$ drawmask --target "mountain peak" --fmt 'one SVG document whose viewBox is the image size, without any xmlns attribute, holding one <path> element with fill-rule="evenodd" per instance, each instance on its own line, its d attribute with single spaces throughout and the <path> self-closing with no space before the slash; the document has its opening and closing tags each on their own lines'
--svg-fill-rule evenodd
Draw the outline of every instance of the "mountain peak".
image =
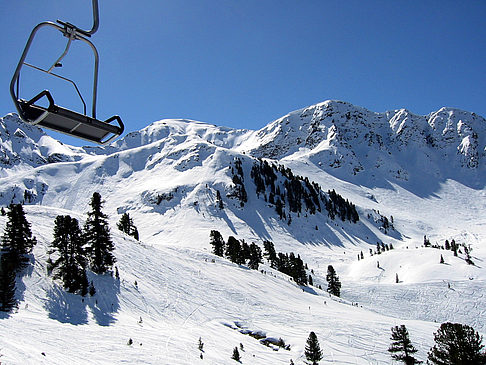
<svg viewBox="0 0 486 365">
<path fill-rule="evenodd" d="M 251 146 L 247 146 L 248 151 L 252 156 L 290 160 L 303 158 L 322 167 L 325 171 L 332 171 L 342 178 L 351 179 L 358 175 L 377 176 L 407 181 L 412 176 L 419 176 L 423 173 L 443 179 L 447 178 L 462 179 L 464 171 L 470 171 L 466 174 L 485 173 L 486 120 L 476 114 L 453 108 L 443 108 L 426 116 L 417 115 L 406 109 L 399 109 L 382 113 L 373 112 L 343 101 L 330 100 L 289 113 L 256 132 Z"/>
</svg>

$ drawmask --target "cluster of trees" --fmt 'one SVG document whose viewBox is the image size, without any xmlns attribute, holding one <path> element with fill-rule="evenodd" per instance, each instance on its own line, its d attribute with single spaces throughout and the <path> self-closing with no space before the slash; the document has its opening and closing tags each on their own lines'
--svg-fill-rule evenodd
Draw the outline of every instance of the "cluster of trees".
<svg viewBox="0 0 486 365">
<path fill-rule="evenodd" d="M 251 176 L 256 186 L 257 195 L 261 193 L 270 204 L 274 204 L 275 208 L 281 219 L 285 218 L 285 212 L 284 207 L 288 204 L 288 212 L 301 213 L 303 208 L 312 215 L 317 211 L 321 211 L 321 190 L 318 184 L 309 181 L 309 179 L 294 175 L 290 168 L 286 168 L 282 165 L 269 164 L 267 161 L 260 160 L 252 165 Z M 283 185 L 278 184 L 277 173 L 281 175 L 283 181 Z"/>
<path fill-rule="evenodd" d="M 28 256 L 37 242 L 36 238 L 32 236 L 31 227 L 25 216 L 25 213 L 21 204 L 11 204 L 8 208 L 6 214 L 8 218 L 2 239 L 2 245 L 0 255 L 0 311 L 9 312 L 16 307 L 17 303 L 15 295 L 16 291 L 16 276 L 23 271 L 29 262 Z"/>
<path fill-rule="evenodd" d="M 254 243 L 248 244 L 243 240 L 239 240 L 232 236 L 228 238 L 227 242 L 225 242 L 220 232 L 213 229 L 210 233 L 210 243 L 213 247 L 213 253 L 218 256 L 227 258 L 232 262 L 243 265 L 247 264 L 250 269 L 258 270 L 259 264 L 263 262 L 262 252 L 259 246 Z"/>
<path fill-rule="evenodd" d="M 243 240 L 239 240 L 232 236 L 225 242 L 220 232 L 213 229 L 210 233 L 210 242 L 213 254 L 218 256 L 227 258 L 231 261 L 238 264 L 247 264 L 250 269 L 258 270 L 259 264 L 263 263 L 263 257 L 265 257 L 271 267 L 291 277 L 299 285 L 313 285 L 313 280 L 311 275 L 307 273 L 308 268 L 299 255 L 296 256 L 293 252 L 289 253 L 276 252 L 273 242 L 267 240 L 263 242 L 264 252 L 262 258 L 262 251 L 258 245 L 254 243 L 248 244 Z M 328 284 L 327 291 L 331 294 L 340 297 L 341 282 L 332 265 L 329 265 L 326 277 Z"/>
<path fill-rule="evenodd" d="M 94 192 L 90 204 L 91 209 L 87 214 L 85 225 L 81 228 L 78 220 L 68 215 L 59 215 L 55 218 L 53 232 L 53 240 L 50 244 L 47 251 L 49 256 L 47 263 L 48 273 L 63 283 L 63 287 L 69 292 L 85 295 L 89 292 L 92 296 L 96 291 L 92 283 L 88 283 L 87 268 L 96 274 L 103 274 L 109 271 L 117 260 L 113 254 L 114 244 L 111 238 L 107 217 L 102 211 L 103 202 L 100 193 Z M 15 293 L 16 289 L 16 277 L 25 267 L 29 261 L 28 256 L 36 243 L 36 238 L 32 236 L 30 223 L 26 220 L 25 213 L 21 204 L 11 204 L 6 212 L 2 207 L 1 212 L 8 218 L 2 239 L 0 255 L 0 311 L 11 311 L 16 305 Z M 138 239 L 138 232 L 127 212 L 121 218 L 117 228 Z"/>
<path fill-rule="evenodd" d="M 88 284 L 86 271 L 87 267 L 97 274 L 103 274 L 110 270 L 116 260 L 113 252 L 115 247 L 110 235 L 110 230 L 107 219 L 107 215 L 102 212 L 102 206 L 103 202 L 99 193 L 95 192 L 91 199 L 90 205 L 91 209 L 87 214 L 87 219 L 82 230 L 77 220 L 68 215 L 60 215 L 56 217 L 54 224 L 54 238 L 49 247 L 48 272 L 53 274 L 53 278 L 62 280 L 65 289 L 71 293 L 78 293 L 84 296 L 89 292 L 92 296 L 95 292 L 93 284 Z"/>
<path fill-rule="evenodd" d="M 393 216 L 390 216 L 390 219 L 380 213 L 379 210 L 373 209 L 374 214 L 368 213 L 367 218 L 369 219 L 373 219 L 375 223 L 379 223 L 380 225 L 380 230 L 382 230 L 386 235 L 389 229 L 394 230 L 394 220 Z M 376 218 L 376 215 L 378 215 L 378 218 Z"/>
<path fill-rule="evenodd" d="M 369 250 L 370 256 L 377 255 L 379 255 L 384 252 L 395 249 L 391 243 L 389 244 L 385 244 L 382 242 L 377 242 L 376 246 L 376 250 L 374 251 L 370 248 Z M 364 259 L 364 254 L 362 250 L 357 256 L 358 256 L 358 261 Z"/>
<path fill-rule="evenodd" d="M 430 350 L 427 355 L 427 364 L 444 365 L 482 365 L 486 364 L 486 352 L 483 351 L 482 337 L 470 326 L 457 323 L 451 323 L 447 322 L 442 324 L 438 330 L 434 335 L 435 344 Z M 424 363 L 415 357 L 417 350 L 413 345 L 410 339 L 408 331 L 405 325 L 395 326 L 391 328 L 391 343 L 388 349 L 393 360 L 409 365 Z M 323 359 L 323 352 L 320 347 L 319 342 L 315 333 L 311 332 L 307 338 L 304 354 L 309 365 L 318 365 L 319 361 Z"/>
<path fill-rule="evenodd" d="M 286 253 L 276 252 L 273 242 L 269 241 L 264 241 L 264 256 L 268 261 L 271 267 L 279 271 L 292 277 L 295 282 L 300 285 L 313 285 L 313 280 L 311 274 L 307 275 L 307 266 L 300 257 L 300 255 L 295 256 L 293 252 L 289 254 Z M 327 292 L 333 295 L 340 297 L 341 283 L 337 274 L 332 265 L 328 265 L 328 269 L 326 277 L 328 284 Z"/>
<path fill-rule="evenodd" d="M 448 322 L 442 324 L 434 336 L 435 343 L 428 353 L 427 358 L 427 363 L 439 365 L 482 365 L 486 364 L 486 353 L 482 351 L 485 347 L 482 344 L 482 337 L 470 326 L 457 323 L 452 323 Z M 392 342 L 388 350 L 394 360 L 402 362 L 407 365 L 418 364 L 424 362 L 417 359 L 414 355 L 417 351 L 411 342 L 408 332 L 405 325 L 397 326 L 391 328 L 392 333 L 391 338 Z"/>
<path fill-rule="evenodd" d="M 242 162 L 240 158 L 235 158 L 234 167 L 230 166 L 231 171 L 233 176 L 232 178 L 233 186 L 232 192 L 227 196 L 232 198 L 236 198 L 240 201 L 240 205 L 242 208 L 248 200 L 247 192 L 246 191 L 244 181 L 244 174 L 242 166 Z"/>
<path fill-rule="evenodd" d="M 462 253 L 464 250 L 465 259 L 466 263 L 470 265 L 474 265 L 474 263 L 471 256 L 472 248 L 468 245 L 464 243 L 462 244 L 457 244 L 453 238 L 450 242 L 446 239 L 444 245 L 435 244 L 433 245 L 427 237 L 428 236 L 424 235 L 424 244 L 423 242 L 424 247 L 430 247 L 438 249 L 442 249 L 449 250 L 453 252 L 454 256 L 458 257 L 458 253 Z M 443 257 L 440 262 L 443 263 Z"/>
<path fill-rule="evenodd" d="M 329 189 L 328 194 L 329 198 L 326 202 L 326 208 L 331 219 L 334 219 L 336 215 L 343 221 L 347 220 L 356 223 L 359 221 L 359 216 L 356 209 L 355 205 L 350 202 L 346 199 L 346 201 L 343 197 L 336 193 L 334 189 L 331 192 Z"/>
<path fill-rule="evenodd" d="M 279 271 L 292 277 L 295 282 L 300 285 L 307 285 L 309 281 L 306 270 L 306 265 L 300 257 L 300 255 L 295 256 L 295 255 L 292 251 L 290 254 L 278 252 L 276 252 L 273 242 L 269 241 L 264 241 L 264 255 L 267 259 L 271 267 Z"/>
<path fill-rule="evenodd" d="M 309 179 L 293 174 L 292 170 L 281 165 L 271 164 L 261 159 L 253 164 L 250 175 L 256 187 L 256 193 L 258 198 L 263 195 L 264 200 L 273 206 L 280 219 L 286 220 L 291 224 L 291 213 L 300 214 L 304 212 L 310 214 L 320 213 L 323 206 L 327 209 L 329 217 L 333 220 L 337 217 L 344 221 L 359 222 L 359 216 L 356 207 L 333 190 L 325 194 L 317 183 L 309 181 Z M 234 165 L 230 165 L 232 176 L 233 188 L 227 197 L 239 199 L 241 207 L 249 200 L 244 181 L 244 174 L 241 158 L 235 158 Z M 221 200 L 218 198 L 218 205 L 222 207 Z"/>
</svg>

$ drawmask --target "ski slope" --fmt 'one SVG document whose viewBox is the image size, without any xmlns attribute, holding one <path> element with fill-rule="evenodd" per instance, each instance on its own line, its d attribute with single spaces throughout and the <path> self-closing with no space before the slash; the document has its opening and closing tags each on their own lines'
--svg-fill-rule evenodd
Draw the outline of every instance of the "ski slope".
<svg viewBox="0 0 486 365">
<path fill-rule="evenodd" d="M 105 364 L 124 363 L 153 364 L 232 363 L 230 356 L 234 347 L 243 344 L 242 363 L 261 364 L 288 364 L 292 358 L 295 363 L 302 363 L 305 341 L 310 331 L 316 331 L 325 354 L 324 362 L 361 364 L 390 362 L 387 350 L 390 326 L 405 323 L 423 358 L 437 325 L 428 321 L 401 320 L 398 313 L 390 312 L 385 315 L 354 306 L 346 299 L 330 298 L 326 292 L 313 288 L 302 290 L 285 275 L 264 267 L 266 274 L 239 266 L 208 253 L 207 249 L 197 250 L 175 247 L 154 246 L 140 243 L 113 230 L 120 281 L 110 276 L 92 276 L 97 292 L 94 297 L 82 297 L 66 293 L 46 275 L 46 246 L 52 238 L 50 231 L 56 215 L 69 213 L 63 210 L 30 206 L 25 209 L 38 243 L 34 250 L 33 263 L 20 282 L 22 300 L 17 311 L 1 321 L 0 353 L 4 364 L 83 364 L 88 363 Z M 244 330 L 257 331 L 269 338 L 281 338 L 292 347 L 289 351 L 282 349 L 276 351 L 250 336 L 243 334 Z M 204 360 L 200 359 L 197 343 L 200 336 L 204 344 Z M 126 345 L 130 337 L 134 345 Z M 0 223 L 6 222 L 3 216 Z"/>
</svg>

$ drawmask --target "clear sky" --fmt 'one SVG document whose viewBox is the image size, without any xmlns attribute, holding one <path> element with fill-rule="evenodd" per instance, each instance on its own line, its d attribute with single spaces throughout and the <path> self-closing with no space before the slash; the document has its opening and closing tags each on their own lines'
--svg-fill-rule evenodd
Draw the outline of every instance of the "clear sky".
<svg viewBox="0 0 486 365">
<path fill-rule="evenodd" d="M 401 108 L 420 114 L 427 114 L 446 105 L 486 115 L 486 0 L 369 0 L 363 1 L 285 0 L 100 0 L 100 29 L 92 38 L 100 54 L 100 75 L 98 95 L 98 118 L 105 119 L 118 113 L 124 121 L 128 132 L 140 129 L 154 121 L 166 118 L 188 118 L 236 128 L 258 129 L 291 111 L 329 99 L 339 99 L 379 112 Z M 0 116 L 15 111 L 9 93 L 10 80 L 31 29 L 40 21 L 61 19 L 85 28 L 91 28 L 91 0 L 0 0 Z M 60 70 L 79 83 L 86 99 L 90 100 L 91 66 L 90 50 L 78 40 Z M 59 86 L 58 90 L 31 72 L 24 72 L 21 93 L 25 99 L 49 87 L 59 105 L 78 108 L 80 104 L 72 91 Z M 62 52 L 64 38 L 55 30 L 44 30 L 37 39 L 28 61 L 46 63 Z"/>
</svg>

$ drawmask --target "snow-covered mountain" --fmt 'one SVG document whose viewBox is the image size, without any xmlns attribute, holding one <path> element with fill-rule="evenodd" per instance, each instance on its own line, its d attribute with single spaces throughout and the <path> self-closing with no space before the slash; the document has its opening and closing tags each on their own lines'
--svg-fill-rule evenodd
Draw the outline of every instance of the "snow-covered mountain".
<svg viewBox="0 0 486 365">
<path fill-rule="evenodd" d="M 1 333 L 29 332 L 20 346 L 4 336 L 0 340 L 0 353 L 7 363 L 82 363 L 87 352 L 92 363 L 162 363 L 166 364 L 231 363 L 231 348 L 244 343 L 243 363 L 303 364 L 303 350 L 309 330 L 318 333 L 328 363 L 391 363 L 387 350 L 390 326 L 405 322 L 423 360 L 439 323 L 449 320 L 469 324 L 486 334 L 484 315 L 486 273 L 481 264 L 486 258 L 486 218 L 482 213 L 486 205 L 486 119 L 469 112 L 446 108 L 422 117 L 405 110 L 377 113 L 339 101 L 328 101 L 290 113 L 257 131 L 232 129 L 189 120 L 162 120 L 125 136 L 108 147 L 72 147 L 58 142 L 39 129 L 21 123 L 13 113 L 0 120 L 0 205 L 23 202 L 39 242 L 34 251 L 35 263 L 29 275 L 23 277 L 22 301 L 18 312 L 0 321 Z M 46 247 L 52 239 L 52 222 L 57 214 L 69 214 L 83 221 L 91 196 L 96 190 L 105 200 L 104 210 L 110 218 L 122 280 L 118 285 L 109 278 L 92 276 L 99 291 L 80 305 L 80 297 L 66 293 L 45 274 Z M 265 239 L 274 242 L 277 251 L 298 253 L 312 270 L 315 286 L 303 289 L 266 265 L 263 273 L 243 268 L 210 254 L 209 231 L 219 230 L 225 239 L 231 235 L 262 246 Z M 333 264 L 344 285 L 342 299 L 331 298 L 316 286 L 326 287 L 327 265 Z M 117 232 L 116 223 L 125 211 L 133 217 L 143 243 L 139 244 Z M 446 238 L 471 247 L 474 265 L 465 264 L 463 251 L 458 257 L 440 248 Z M 263 332 L 266 338 L 282 337 L 292 350 L 274 351 L 244 333 Z M 372 255 L 377 242 L 395 246 L 395 250 Z M 196 347 L 199 336 L 207 343 L 203 362 Z M 70 356 L 65 354 L 72 346 L 65 337 L 83 342 Z M 141 338 L 139 347 L 127 346 L 128 336 Z M 424 235 L 438 248 L 423 247 Z M 53 333 L 49 336 L 36 335 L 39 331 Z M 81 340 L 87 330 L 92 338 Z M 105 350 L 96 352 L 95 342 Z M 438 263 L 442 254 L 447 264 Z"/>
<path fill-rule="evenodd" d="M 476 114 L 449 108 L 443 108 L 426 116 L 419 116 L 404 109 L 381 113 L 377 113 L 339 101 L 327 101 L 316 105 L 293 112 L 271 123 L 256 133 L 246 146 L 253 156 L 288 160 L 305 159 L 340 177 L 362 182 L 356 175 L 366 175 L 374 180 L 393 179 L 408 181 L 424 174 L 431 178 L 444 180 L 450 178 L 480 187 L 484 187 L 484 176 L 486 152 L 486 120 Z"/>
</svg>

